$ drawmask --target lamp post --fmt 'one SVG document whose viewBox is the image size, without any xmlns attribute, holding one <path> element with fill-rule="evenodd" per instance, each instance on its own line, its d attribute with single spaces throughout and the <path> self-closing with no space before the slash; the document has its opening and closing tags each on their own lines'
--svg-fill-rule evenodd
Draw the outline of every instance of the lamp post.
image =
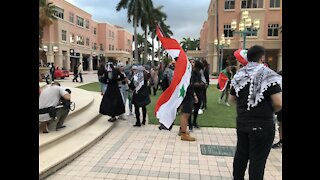
<svg viewBox="0 0 320 180">
<path fill-rule="evenodd" d="M 228 38 L 226 42 L 224 34 L 222 34 L 220 39 L 220 43 L 219 44 L 218 39 L 215 39 L 214 41 L 214 45 L 217 46 L 220 51 L 220 61 L 219 70 L 219 74 L 222 70 L 223 55 L 223 51 L 224 47 L 229 47 L 231 43 L 231 40 L 229 39 Z"/>
<path fill-rule="evenodd" d="M 258 30 L 260 27 L 260 20 L 258 19 L 254 19 L 253 23 L 252 20 L 249 16 L 249 12 L 247 11 L 243 11 L 242 14 L 241 19 L 239 25 L 239 31 L 235 31 L 237 27 L 237 22 L 236 20 L 232 20 L 231 25 L 231 30 L 235 33 L 241 34 L 243 37 L 243 48 L 241 49 L 246 49 L 246 37 L 248 33 L 252 33 L 256 32 L 253 30 Z M 248 28 L 251 28 L 249 31 Z"/>
</svg>

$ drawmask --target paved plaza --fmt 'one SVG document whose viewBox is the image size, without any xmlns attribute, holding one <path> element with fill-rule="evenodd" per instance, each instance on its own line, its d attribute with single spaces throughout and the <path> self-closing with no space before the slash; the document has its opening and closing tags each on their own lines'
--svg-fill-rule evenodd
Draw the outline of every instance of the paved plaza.
<svg viewBox="0 0 320 180">
<path fill-rule="evenodd" d="M 196 142 L 191 142 L 181 141 L 179 136 L 177 135 L 179 126 L 174 126 L 172 131 L 160 131 L 157 125 L 152 125 L 148 124 L 139 128 L 131 126 L 135 123 L 135 116 L 127 116 L 127 120 L 117 120 L 111 131 L 90 148 L 67 165 L 46 178 L 49 180 L 79 179 L 94 179 L 98 180 L 107 179 L 186 179 L 199 179 L 203 180 L 216 179 L 232 179 L 233 161 L 233 157 L 225 156 L 202 155 L 200 145 L 208 145 L 231 146 L 235 147 L 237 138 L 236 135 L 236 129 L 230 128 L 218 128 L 204 127 L 195 130 L 190 134 L 196 138 Z M 282 180 L 282 149 L 271 149 L 265 170 L 265 180 Z M 97 75 L 93 73 L 84 75 L 85 83 L 71 83 L 71 77 L 61 82 L 64 87 L 74 87 L 91 82 L 97 82 Z M 101 121 L 101 125 L 109 126 L 111 123 L 107 121 L 108 117 L 104 115 L 105 121 Z M 278 132 L 276 132 L 275 143 L 279 140 Z M 246 179 L 248 179 L 248 172 L 246 172 Z M 215 84 L 215 81 L 210 82 Z"/>
<path fill-rule="evenodd" d="M 179 126 L 174 126 L 171 132 L 167 131 L 159 131 L 157 125 L 147 125 L 140 128 L 135 128 L 131 126 L 133 120 L 119 120 L 113 130 L 96 144 L 68 165 L 47 178 L 49 180 L 74 179 L 94 179 L 98 180 L 107 179 L 196 179 L 206 180 L 213 179 L 232 179 L 232 169 L 233 157 L 219 156 L 201 155 L 200 144 L 209 144 L 216 145 L 235 146 L 236 142 L 236 133 L 235 129 L 225 128 L 202 128 L 193 132 L 192 135 L 196 137 L 198 141 L 192 142 L 181 141 L 179 136 L 177 136 Z M 267 162 L 265 172 L 265 180 L 282 180 L 282 149 L 272 149 Z M 246 171 L 246 177 L 248 180 L 248 174 Z M 279 140 L 277 135 L 275 141 Z"/>
</svg>

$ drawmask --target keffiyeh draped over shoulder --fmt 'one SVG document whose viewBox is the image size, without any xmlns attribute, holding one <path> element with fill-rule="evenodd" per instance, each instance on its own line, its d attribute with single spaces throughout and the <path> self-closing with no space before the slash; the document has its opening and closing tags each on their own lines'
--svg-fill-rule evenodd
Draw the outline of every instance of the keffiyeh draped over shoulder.
<svg viewBox="0 0 320 180">
<path fill-rule="evenodd" d="M 282 89 L 282 77 L 275 72 L 269 68 L 263 65 L 256 62 L 249 62 L 247 65 L 240 69 L 239 70 L 234 77 L 231 82 L 232 87 L 234 87 L 236 94 L 237 98 L 239 96 L 238 92 L 242 89 L 249 83 L 250 83 L 248 99 L 248 104 L 247 102 L 248 108 L 246 109 L 250 110 L 250 108 L 256 107 L 260 101 L 261 103 L 262 99 L 264 99 L 263 93 L 268 89 L 268 87 L 278 84 Z"/>
<path fill-rule="evenodd" d="M 135 87 L 135 91 L 138 92 L 138 91 L 144 84 L 144 67 L 140 66 L 137 69 L 138 72 L 133 76 L 133 82 Z"/>
</svg>

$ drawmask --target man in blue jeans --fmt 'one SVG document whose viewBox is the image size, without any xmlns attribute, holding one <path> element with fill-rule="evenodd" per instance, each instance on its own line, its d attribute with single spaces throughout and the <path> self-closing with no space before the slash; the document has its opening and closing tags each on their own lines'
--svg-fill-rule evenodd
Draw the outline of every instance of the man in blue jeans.
<svg viewBox="0 0 320 180">
<path fill-rule="evenodd" d="M 282 81 L 282 77 L 272 70 L 263 65 L 265 57 L 265 49 L 261 46 L 255 45 L 250 48 L 247 54 L 248 64 L 237 72 L 231 82 L 231 90 L 229 98 L 229 102 L 237 102 L 237 122 L 236 126 L 237 130 L 237 146 L 233 164 L 233 176 L 234 180 L 244 180 L 244 176 L 247 166 L 248 161 L 250 160 L 249 169 L 249 180 L 263 180 L 266 161 L 268 157 L 275 135 L 274 113 L 280 111 L 282 108 L 282 97 L 281 93 Z"/>
</svg>

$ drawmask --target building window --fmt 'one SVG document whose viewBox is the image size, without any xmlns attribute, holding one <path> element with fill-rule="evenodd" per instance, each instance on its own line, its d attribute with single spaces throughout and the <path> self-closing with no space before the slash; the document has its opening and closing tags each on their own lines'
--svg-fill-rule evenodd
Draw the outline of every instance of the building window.
<svg viewBox="0 0 320 180">
<path fill-rule="evenodd" d="M 86 46 L 90 46 L 90 39 L 88 38 L 86 38 Z"/>
<path fill-rule="evenodd" d="M 78 16 L 77 17 L 77 25 L 82 26 L 80 27 L 84 27 L 84 19 Z"/>
<path fill-rule="evenodd" d="M 225 10 L 230 9 L 235 9 L 235 0 L 225 0 Z"/>
<path fill-rule="evenodd" d="M 112 45 L 112 50 L 114 50 L 114 45 Z"/>
<path fill-rule="evenodd" d="M 111 37 L 111 31 L 109 29 L 109 37 Z"/>
<path fill-rule="evenodd" d="M 93 48 L 95 50 L 97 50 L 97 45 L 98 44 L 94 43 Z"/>
<path fill-rule="evenodd" d="M 94 34 L 96 35 L 97 34 L 96 29 L 95 27 L 94 29 Z"/>
<path fill-rule="evenodd" d="M 75 43 L 75 35 L 74 34 L 70 34 L 70 43 Z"/>
<path fill-rule="evenodd" d="M 233 31 L 231 29 L 231 25 L 230 24 L 228 25 L 224 25 L 224 33 L 225 37 L 233 37 Z"/>
<path fill-rule="evenodd" d="M 72 23 L 74 23 L 74 15 L 75 14 L 71 13 L 69 15 L 69 21 Z"/>
<path fill-rule="evenodd" d="M 268 24 L 268 37 L 278 37 L 279 28 L 279 24 Z"/>
<path fill-rule="evenodd" d="M 64 19 L 64 9 L 63 9 L 59 7 L 55 6 L 55 10 L 54 15 L 55 16 L 61 19 Z"/>
<path fill-rule="evenodd" d="M 67 41 L 67 31 L 63 30 L 62 31 L 62 41 Z"/>
<path fill-rule="evenodd" d="M 131 43 L 130 39 L 128 39 L 127 44 L 129 47 Z"/>
<path fill-rule="evenodd" d="M 263 8 L 263 0 L 242 0 L 241 3 L 241 8 L 245 9 L 249 8 L 247 9 L 254 8 Z"/>
<path fill-rule="evenodd" d="M 109 49 L 111 52 L 111 45 L 109 43 Z"/>
<path fill-rule="evenodd" d="M 88 30 L 89 28 L 89 20 L 86 20 L 85 22 L 85 26 Z"/>
<path fill-rule="evenodd" d="M 270 0 L 270 8 L 280 8 L 280 0 Z"/>
<path fill-rule="evenodd" d="M 112 32 L 112 38 L 114 38 L 114 32 Z"/>
<path fill-rule="evenodd" d="M 100 44 L 100 51 L 103 51 L 103 44 Z"/>
<path fill-rule="evenodd" d="M 247 36 L 257 36 L 257 34 L 258 30 L 253 28 L 247 28 L 248 34 L 247 32 Z"/>
<path fill-rule="evenodd" d="M 76 36 L 78 46 L 79 45 L 84 45 L 84 41 L 83 37 L 78 35 L 79 36 Z"/>
</svg>

